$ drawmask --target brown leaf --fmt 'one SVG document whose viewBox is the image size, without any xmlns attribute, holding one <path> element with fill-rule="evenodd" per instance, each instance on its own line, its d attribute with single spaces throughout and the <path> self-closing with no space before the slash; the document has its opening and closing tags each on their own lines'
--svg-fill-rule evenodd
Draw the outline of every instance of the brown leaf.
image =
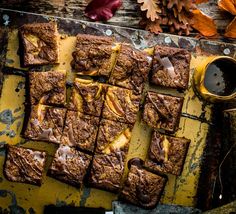
<svg viewBox="0 0 236 214">
<path fill-rule="evenodd" d="M 141 4 L 142 4 L 141 9 L 143 11 L 147 11 L 146 13 L 146 17 L 152 21 L 156 21 L 154 20 L 159 19 L 159 15 L 157 14 L 161 13 L 161 9 L 158 6 L 155 0 L 138 0 L 137 2 Z"/>
<path fill-rule="evenodd" d="M 236 38 L 236 17 L 235 17 L 232 22 L 228 25 L 226 29 L 226 33 L 223 35 L 226 37 L 232 38 Z"/>
<path fill-rule="evenodd" d="M 215 36 L 217 33 L 216 25 L 215 24 L 213 19 L 206 15 L 202 13 L 199 9 L 196 9 L 192 11 L 191 26 L 198 31 L 203 35 L 207 37 Z"/>
<path fill-rule="evenodd" d="M 209 1 L 210 0 L 193 0 L 193 3 L 198 4 L 205 3 Z"/>
<path fill-rule="evenodd" d="M 160 24 L 159 20 L 155 20 L 154 22 L 148 22 L 145 29 L 148 30 L 153 33 L 158 34 L 162 32 L 163 32 Z"/>
<path fill-rule="evenodd" d="M 225 10 L 232 14 L 232 15 L 236 15 L 236 0 L 219 0 L 218 2 L 218 6 L 223 10 Z"/>
</svg>

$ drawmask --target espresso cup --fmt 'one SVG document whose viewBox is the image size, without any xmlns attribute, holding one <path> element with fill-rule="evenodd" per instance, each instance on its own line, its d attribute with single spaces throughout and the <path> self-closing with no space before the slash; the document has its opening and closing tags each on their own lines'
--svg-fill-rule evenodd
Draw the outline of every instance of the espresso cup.
<svg viewBox="0 0 236 214">
<path fill-rule="evenodd" d="M 193 76 L 194 86 L 198 94 L 204 99 L 211 102 L 227 101 L 236 98 L 236 60 L 230 57 L 224 56 L 212 56 L 204 59 L 196 68 Z"/>
</svg>

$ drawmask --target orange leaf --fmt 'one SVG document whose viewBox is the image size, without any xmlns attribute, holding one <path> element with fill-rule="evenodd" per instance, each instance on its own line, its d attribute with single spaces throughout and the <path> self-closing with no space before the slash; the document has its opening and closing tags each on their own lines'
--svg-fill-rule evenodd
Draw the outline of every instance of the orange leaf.
<svg viewBox="0 0 236 214">
<path fill-rule="evenodd" d="M 215 24 L 213 20 L 213 19 L 206 15 L 202 13 L 199 9 L 196 9 L 192 11 L 191 26 L 198 31 L 204 36 L 208 37 L 215 36 L 217 33 L 216 25 Z"/>
<path fill-rule="evenodd" d="M 204 3 L 210 1 L 208 0 L 194 0 L 192 1 L 196 4 L 199 4 Z"/>
<path fill-rule="evenodd" d="M 161 27 L 160 24 L 159 20 L 155 20 L 157 21 L 151 22 L 149 21 L 147 24 L 145 29 L 148 30 L 153 33 L 158 34 L 162 32 L 163 32 Z"/>
<path fill-rule="evenodd" d="M 141 7 L 142 12 L 143 11 L 147 11 L 146 17 L 152 21 L 156 21 L 154 20 L 159 19 L 158 13 L 161 13 L 161 10 L 156 3 L 156 1 L 154 0 L 138 0 L 138 3 L 143 4 Z"/>
<path fill-rule="evenodd" d="M 225 10 L 232 14 L 232 15 L 236 15 L 236 0 L 219 0 L 218 2 L 218 6 L 223 10 Z"/>
<path fill-rule="evenodd" d="M 232 22 L 228 25 L 226 29 L 226 33 L 223 35 L 226 37 L 232 38 L 236 38 L 236 17 L 235 17 Z"/>
</svg>

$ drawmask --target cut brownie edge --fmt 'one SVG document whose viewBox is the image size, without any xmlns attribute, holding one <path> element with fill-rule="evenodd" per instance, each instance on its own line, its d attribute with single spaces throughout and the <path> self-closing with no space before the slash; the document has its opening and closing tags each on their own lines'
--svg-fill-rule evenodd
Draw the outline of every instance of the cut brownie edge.
<svg viewBox="0 0 236 214">
<path fill-rule="evenodd" d="M 23 66 L 26 67 L 34 65 L 59 64 L 58 63 L 59 53 L 58 40 L 57 36 L 58 38 L 57 26 L 55 22 L 51 22 L 47 23 L 38 23 L 26 24 L 20 27 L 19 31 L 20 45 L 21 49 L 23 46 Z"/>
<path fill-rule="evenodd" d="M 188 150 L 189 144 L 190 144 L 190 140 L 185 138 L 168 136 L 159 134 L 158 132 L 154 132 L 152 136 L 152 140 L 149 149 L 146 160 L 145 161 L 145 167 L 146 167 L 150 170 L 156 172 L 167 173 L 175 175 L 180 175 L 183 169 Z"/>
<path fill-rule="evenodd" d="M 41 186 L 43 177 L 43 173 L 45 166 L 47 153 L 44 151 L 39 151 L 37 150 L 14 146 L 8 145 L 7 148 L 7 153 L 4 165 L 4 174 L 8 181 L 26 183 Z"/>
<path fill-rule="evenodd" d="M 153 128 L 158 129 L 162 129 L 170 133 L 175 132 L 178 127 L 181 115 L 181 114 L 184 98 L 180 97 L 176 97 L 171 95 L 157 93 L 155 92 L 149 91 L 146 96 L 144 105 L 144 109 L 142 119 L 146 124 Z"/>
<path fill-rule="evenodd" d="M 59 144 L 61 141 L 62 132 L 63 130 L 66 111 L 66 109 L 64 108 L 53 107 L 44 105 L 34 105 L 36 106 L 32 106 L 30 117 L 28 121 L 27 126 L 23 134 L 24 138 L 32 140 L 36 140 L 50 142 Z"/>
<path fill-rule="evenodd" d="M 122 151 L 126 154 L 128 153 L 129 145 L 131 138 L 131 134 L 133 126 L 133 125 L 109 120 L 105 119 L 101 119 L 97 139 L 96 148 L 95 152 L 97 153 L 106 154 L 114 153 Z"/>
<path fill-rule="evenodd" d="M 153 67 L 152 71 L 151 82 L 156 85 L 173 88 L 183 90 L 187 89 L 189 81 L 190 65 L 191 55 L 187 50 L 178 48 L 160 46 L 155 46 L 153 61 Z"/>
<path fill-rule="evenodd" d="M 94 151 L 97 135 L 99 123 L 99 118 L 97 117 L 92 116 L 80 113 L 81 112 L 68 110 L 66 114 L 66 118 L 62 136 L 61 141 L 62 144 L 78 148 L 84 151 L 92 152 Z"/>
<path fill-rule="evenodd" d="M 117 153 L 107 154 L 95 154 L 93 159 L 89 180 L 89 185 L 95 188 L 108 191 L 115 193 L 117 193 L 121 188 L 125 164 L 125 154 L 121 152 L 115 152 Z"/>
<path fill-rule="evenodd" d="M 87 169 L 89 168 L 90 163 L 92 159 L 92 156 L 84 153 L 68 146 L 66 145 L 60 145 L 56 152 L 53 160 L 47 174 L 51 177 L 55 179 L 73 186 L 78 187 L 80 188 L 82 184 L 87 173 Z"/>
<path fill-rule="evenodd" d="M 146 209 L 151 209 L 155 207 L 159 201 L 163 192 L 164 188 L 166 184 L 167 180 L 166 176 L 162 176 L 151 172 L 142 167 L 135 165 L 131 165 L 128 175 L 128 176 L 124 184 L 124 186 L 120 194 L 119 198 L 123 200 Z"/>
</svg>

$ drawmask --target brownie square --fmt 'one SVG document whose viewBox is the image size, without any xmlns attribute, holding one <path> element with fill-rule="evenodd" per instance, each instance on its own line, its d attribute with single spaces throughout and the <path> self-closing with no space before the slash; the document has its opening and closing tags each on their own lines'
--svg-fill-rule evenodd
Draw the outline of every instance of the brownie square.
<svg viewBox="0 0 236 214">
<path fill-rule="evenodd" d="M 98 36 L 83 34 L 79 34 L 77 35 L 77 39 L 76 50 L 72 53 L 73 58 L 72 65 L 75 71 L 82 75 L 97 76 L 104 76 L 108 77 L 110 74 L 112 67 L 111 59 L 112 53 L 112 51 L 113 39 L 109 37 Z"/>
<path fill-rule="evenodd" d="M 160 128 L 170 132 L 174 132 L 177 128 L 179 124 L 179 121 L 181 113 L 183 102 L 184 99 L 180 97 L 176 97 L 168 95 L 161 94 L 153 92 L 148 92 L 146 98 L 144 108 L 143 117 L 143 121 L 144 121 L 150 126 L 154 128 Z"/>
<path fill-rule="evenodd" d="M 80 149 L 93 152 L 92 151 L 94 150 L 97 133 L 98 132 L 99 118 L 97 117 L 82 114 L 82 113 L 74 111 L 67 111 L 65 125 L 63 132 L 63 135 L 61 139 L 61 143 L 67 145 L 80 148 Z"/>
<path fill-rule="evenodd" d="M 64 124 L 64 120 L 66 112 L 66 109 L 62 108 L 48 107 L 50 106 L 40 105 L 36 105 L 31 107 L 31 111 L 30 116 L 24 135 L 27 139 L 46 141 L 56 143 L 60 143 L 61 138 Z"/>
<path fill-rule="evenodd" d="M 41 104 L 50 105 L 64 105 L 66 101 L 66 72 L 64 71 L 50 71 L 46 72 L 31 72 L 29 73 L 30 95 L 30 101 L 31 105 Z"/>
<path fill-rule="evenodd" d="M 179 175 L 181 174 L 185 159 L 188 149 L 190 141 L 191 140 L 189 140 L 185 138 L 173 137 L 162 135 L 155 131 L 152 136 L 151 142 L 149 150 L 145 164 L 146 167 L 153 171 L 173 174 L 175 175 Z"/>
<path fill-rule="evenodd" d="M 58 57 L 59 53 L 58 42 L 57 35 L 58 37 L 57 27 L 56 23 L 52 22 L 48 22 L 50 23 L 38 23 L 26 24 L 21 27 L 20 26 L 19 33 L 21 45 L 23 49 L 23 62 L 24 66 L 37 65 L 54 64 L 58 63 Z"/>
<path fill-rule="evenodd" d="M 117 151 L 116 153 L 104 154 L 95 154 L 93 160 L 90 175 L 89 181 L 90 185 L 96 188 L 113 192 L 118 192 L 121 188 L 122 179 L 124 171 L 125 161 L 125 155 L 123 152 Z"/>
<path fill-rule="evenodd" d="M 120 195 L 121 199 L 123 199 L 135 205 L 140 206 L 147 209 L 150 209 L 155 207 L 159 201 L 164 188 L 166 183 L 166 178 L 154 173 L 150 172 L 143 168 L 135 165 L 131 165 L 130 170 L 128 174 L 128 176 Z"/>
<path fill-rule="evenodd" d="M 141 97 L 141 96 L 134 93 L 133 91 L 113 86 L 109 86 L 106 95 L 105 100 L 102 117 L 111 120 L 116 121 L 133 124 L 136 120 L 137 114 L 139 110 L 139 105 Z"/>
<path fill-rule="evenodd" d="M 96 82 L 91 81 L 93 80 L 88 80 L 76 78 L 74 83 L 74 87 L 72 91 L 72 95 L 69 106 L 70 109 L 73 110 L 79 111 L 83 113 L 95 116 L 100 116 L 101 114 L 104 101 L 104 98 L 106 90 L 106 86 L 103 84 Z"/>
<path fill-rule="evenodd" d="M 110 121 L 111 120 L 102 119 L 100 123 L 97 140 L 96 152 L 98 153 L 102 153 L 106 154 L 116 152 L 122 151 L 126 154 L 128 153 L 130 138 L 131 140 L 131 132 L 133 127 L 131 124 L 127 124 L 118 122 Z"/>
<path fill-rule="evenodd" d="M 90 163 L 92 159 L 92 156 L 76 150 L 66 145 L 60 145 L 56 152 L 52 163 L 48 172 L 49 175 L 54 178 L 63 182 L 70 184 L 74 186 L 80 187 L 83 181 Z"/>
<path fill-rule="evenodd" d="M 151 82 L 157 85 L 173 88 L 180 89 L 185 89 L 188 87 L 189 77 L 190 66 L 191 54 L 186 50 L 178 48 L 167 47 L 163 46 L 155 46 L 153 61 L 153 66 L 152 73 Z"/>
<path fill-rule="evenodd" d="M 143 88 L 148 76 L 152 59 L 147 53 L 143 51 L 137 50 L 128 45 L 121 45 L 121 49 L 119 54 L 117 58 L 116 64 L 111 74 L 109 81 L 109 83 L 118 86 L 133 90 L 137 92 L 138 93 L 142 93 Z"/>
<path fill-rule="evenodd" d="M 46 160 L 46 152 L 29 149 L 21 147 L 13 146 L 8 145 L 7 152 L 5 163 L 4 172 L 6 177 L 9 181 L 27 183 L 36 185 L 40 186 L 42 182 L 43 172 Z"/>
</svg>

